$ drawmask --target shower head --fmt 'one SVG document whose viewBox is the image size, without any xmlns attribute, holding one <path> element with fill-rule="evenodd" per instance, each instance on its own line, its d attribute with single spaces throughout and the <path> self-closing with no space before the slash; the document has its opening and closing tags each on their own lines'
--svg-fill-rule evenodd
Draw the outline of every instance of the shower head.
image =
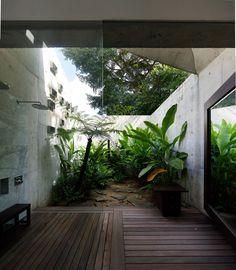
<svg viewBox="0 0 236 270">
<path fill-rule="evenodd" d="M 23 101 L 17 100 L 17 104 L 32 104 L 32 107 L 36 109 L 43 110 L 49 110 L 49 108 L 45 105 L 41 104 L 41 102 L 37 101 Z"/>
<path fill-rule="evenodd" d="M 49 110 L 49 108 L 47 106 L 40 103 L 41 104 L 37 103 L 33 103 L 35 104 L 32 104 L 32 107 L 36 109 L 43 110 Z"/>
</svg>

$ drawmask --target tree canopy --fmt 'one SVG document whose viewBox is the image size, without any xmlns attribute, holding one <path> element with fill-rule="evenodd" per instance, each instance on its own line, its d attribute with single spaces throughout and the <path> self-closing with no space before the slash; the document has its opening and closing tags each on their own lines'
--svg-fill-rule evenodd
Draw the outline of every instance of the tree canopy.
<svg viewBox="0 0 236 270">
<path fill-rule="evenodd" d="M 82 81 L 87 83 L 94 91 L 94 95 L 88 95 L 89 105 L 95 109 L 99 109 L 99 113 L 105 113 L 109 115 L 148 115 L 154 112 L 163 102 L 187 77 L 188 73 L 149 59 L 142 58 L 123 50 L 111 48 L 106 49 L 98 48 L 67 48 L 62 50 L 66 58 L 70 59 L 77 69 L 77 75 Z"/>
</svg>

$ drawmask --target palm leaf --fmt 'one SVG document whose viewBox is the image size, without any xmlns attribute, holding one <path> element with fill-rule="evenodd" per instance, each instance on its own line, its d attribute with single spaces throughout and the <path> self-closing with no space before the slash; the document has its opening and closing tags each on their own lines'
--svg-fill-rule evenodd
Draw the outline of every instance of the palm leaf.
<svg viewBox="0 0 236 270">
<path fill-rule="evenodd" d="M 162 126 L 161 128 L 163 136 L 164 137 L 166 133 L 170 126 L 174 123 L 176 111 L 177 111 L 177 104 L 174 104 L 167 112 L 162 122 Z"/>
<path fill-rule="evenodd" d="M 157 136 L 158 137 L 163 138 L 162 130 L 157 126 L 159 125 L 156 125 L 148 121 L 144 121 L 145 125 L 153 131 Z"/>
</svg>

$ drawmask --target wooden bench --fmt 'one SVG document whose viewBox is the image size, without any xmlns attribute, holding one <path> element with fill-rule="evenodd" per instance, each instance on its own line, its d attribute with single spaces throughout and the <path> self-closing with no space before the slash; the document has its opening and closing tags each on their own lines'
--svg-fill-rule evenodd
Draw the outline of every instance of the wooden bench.
<svg viewBox="0 0 236 270">
<path fill-rule="evenodd" d="M 4 230 L 4 224 L 13 219 L 14 219 L 14 225 L 16 226 L 20 224 L 20 223 L 24 223 L 27 225 L 31 224 L 30 223 L 31 216 L 30 208 L 30 204 L 16 204 L 8 208 L 1 212 L 0 213 L 0 235 L 3 234 Z M 20 220 L 20 219 L 19 215 L 26 210 L 26 221 Z"/>
</svg>

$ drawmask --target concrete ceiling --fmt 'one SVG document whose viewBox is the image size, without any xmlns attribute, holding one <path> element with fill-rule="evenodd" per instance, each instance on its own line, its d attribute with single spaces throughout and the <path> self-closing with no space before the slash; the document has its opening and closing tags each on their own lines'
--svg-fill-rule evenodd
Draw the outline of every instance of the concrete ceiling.
<svg viewBox="0 0 236 270">
<path fill-rule="evenodd" d="M 225 49 L 223 48 L 127 48 L 128 51 L 141 57 L 152 59 L 164 64 L 167 64 L 174 67 L 193 73 L 198 74 L 211 62 Z"/>
<path fill-rule="evenodd" d="M 234 21 L 235 17 L 234 10 L 234 0 L 148 0 L 147 1 L 141 0 L 19 0 L 2 0 L 2 20 L 31 21 L 55 21 L 68 21 L 72 20 L 76 21 L 119 20 L 141 20 L 176 21 L 185 21 L 218 22 L 225 22 Z"/>
</svg>

